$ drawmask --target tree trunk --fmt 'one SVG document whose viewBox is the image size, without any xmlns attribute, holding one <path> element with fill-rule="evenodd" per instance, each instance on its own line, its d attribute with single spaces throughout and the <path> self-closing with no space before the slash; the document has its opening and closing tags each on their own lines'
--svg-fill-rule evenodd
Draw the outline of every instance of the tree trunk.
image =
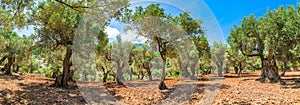
<svg viewBox="0 0 300 105">
<path fill-rule="evenodd" d="M 284 64 L 282 68 L 282 72 L 280 76 L 284 76 L 287 69 L 287 63 L 288 62 L 284 61 Z"/>
<path fill-rule="evenodd" d="M 223 69 L 221 64 L 219 65 L 218 66 L 218 77 L 222 77 L 224 75 L 222 73 Z"/>
<path fill-rule="evenodd" d="M 274 56 L 270 56 L 266 59 L 261 58 L 262 60 L 262 69 L 261 78 L 257 79 L 258 80 L 261 82 L 266 82 L 266 80 L 267 80 L 272 83 L 279 82 L 283 82 L 280 77 L 278 72 L 278 68 L 276 64 L 276 61 Z"/>
<path fill-rule="evenodd" d="M 197 71 L 196 72 L 197 78 L 199 75 L 199 70 L 200 68 L 201 71 L 203 66 L 200 64 L 199 63 L 199 68 L 195 70 Z"/>
<path fill-rule="evenodd" d="M 130 78 L 130 81 L 134 80 L 133 79 L 133 70 L 132 69 L 134 68 L 130 68 L 129 74 Z"/>
<path fill-rule="evenodd" d="M 68 69 L 70 73 L 68 80 L 71 81 L 75 81 L 73 80 L 73 76 L 75 72 L 74 68 L 73 70 L 71 70 L 72 62 L 70 62 L 68 66 Z"/>
<path fill-rule="evenodd" d="M 15 67 L 14 71 L 16 73 L 20 72 L 19 71 L 20 66 L 18 65 L 16 65 L 16 69 Z"/>
<path fill-rule="evenodd" d="M 191 79 L 195 80 L 196 79 L 197 79 L 195 76 L 196 63 L 195 62 L 192 66 L 191 64 L 191 70 L 192 74 Z"/>
<path fill-rule="evenodd" d="M 166 65 L 166 61 L 167 60 L 163 59 L 163 63 L 162 74 L 159 86 L 159 89 L 162 90 L 168 89 L 168 88 L 165 84 L 164 82 L 166 74 L 165 69 Z"/>
<path fill-rule="evenodd" d="M 122 76 L 122 67 L 119 67 L 122 65 L 118 65 L 117 72 L 116 77 L 117 75 L 116 80 L 117 84 L 120 85 L 124 85 L 122 79 L 123 81 Z"/>
<path fill-rule="evenodd" d="M 144 78 L 144 74 L 141 70 L 141 80 L 145 79 Z"/>
<path fill-rule="evenodd" d="M 236 65 L 234 68 L 235 74 L 238 74 L 239 69 Z"/>
<path fill-rule="evenodd" d="M 189 75 L 189 73 L 186 66 L 182 66 L 182 72 L 184 77 L 187 78 Z"/>
<path fill-rule="evenodd" d="M 229 68 L 227 67 L 224 68 L 225 72 L 225 73 L 229 73 Z"/>
<path fill-rule="evenodd" d="M 68 81 L 70 73 L 69 66 L 70 59 L 72 55 L 72 50 L 71 48 L 67 48 L 67 49 L 63 62 L 63 74 L 61 76 L 57 76 L 56 79 L 55 83 L 51 86 L 60 87 L 68 88 Z"/>
<path fill-rule="evenodd" d="M 13 64 L 15 60 L 13 57 L 8 57 L 8 62 L 9 63 L 5 64 L 4 69 L 5 70 L 4 73 L 6 75 L 12 75 L 12 70 L 11 69 Z"/>
<path fill-rule="evenodd" d="M 51 78 L 56 78 L 58 74 L 58 70 L 57 70 L 53 72 Z"/>
<path fill-rule="evenodd" d="M 109 73 L 104 73 L 103 82 L 107 82 L 108 74 Z"/>
<path fill-rule="evenodd" d="M 150 69 L 151 68 L 146 68 L 147 73 L 148 75 L 149 81 L 152 81 L 153 80 L 152 75 Z"/>
<path fill-rule="evenodd" d="M 242 70 L 242 64 L 243 63 L 239 62 L 238 72 L 238 76 L 239 78 Z"/>
</svg>

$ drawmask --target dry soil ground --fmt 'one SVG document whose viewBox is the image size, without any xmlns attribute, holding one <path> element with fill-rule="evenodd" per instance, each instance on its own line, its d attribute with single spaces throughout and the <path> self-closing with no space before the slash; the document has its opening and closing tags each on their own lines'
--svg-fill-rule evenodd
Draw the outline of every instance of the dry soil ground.
<svg viewBox="0 0 300 105">
<path fill-rule="evenodd" d="M 218 78 L 211 75 L 201 75 L 198 80 L 185 80 L 178 78 L 171 78 L 166 80 L 166 84 L 171 89 L 167 90 L 160 90 L 157 88 L 158 80 L 154 81 L 129 81 L 125 82 L 126 86 L 118 86 L 113 82 L 104 83 L 96 82 L 79 82 L 77 86 L 80 88 L 67 89 L 48 87 L 54 82 L 53 79 L 46 79 L 30 77 L 8 76 L 0 75 L 0 104 L 6 105 L 7 104 L 15 105 L 22 104 L 44 105 L 61 104 L 65 105 L 72 104 L 87 104 L 91 102 L 103 102 L 107 104 L 130 104 L 134 105 L 155 104 L 193 104 L 191 105 L 200 104 L 214 104 L 218 105 L 221 104 L 256 105 L 254 104 L 263 105 L 268 105 L 272 104 L 277 105 L 290 105 L 288 104 L 300 105 L 300 72 L 288 72 L 286 76 L 281 78 L 288 84 L 284 85 L 267 83 L 261 83 L 254 80 L 259 77 L 259 73 L 254 73 L 242 74 L 242 78 L 236 78 L 235 74 L 226 74 L 224 78 Z M 75 87 L 76 83 L 70 83 L 71 87 Z"/>
</svg>

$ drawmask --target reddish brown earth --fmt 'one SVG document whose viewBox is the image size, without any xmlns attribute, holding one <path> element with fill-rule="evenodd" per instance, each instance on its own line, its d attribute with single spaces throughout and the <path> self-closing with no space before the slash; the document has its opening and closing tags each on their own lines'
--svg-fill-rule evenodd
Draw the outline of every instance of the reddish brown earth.
<svg viewBox="0 0 300 105">
<path fill-rule="evenodd" d="M 224 79 L 221 78 L 217 79 L 212 79 L 213 76 L 207 75 L 200 76 L 197 81 L 182 80 L 178 78 L 171 78 L 166 80 L 166 83 L 170 90 L 160 90 L 156 87 L 159 81 L 135 81 L 125 82 L 126 86 L 117 86 L 114 82 L 102 83 L 84 83 L 77 86 L 90 89 L 95 94 L 100 95 L 96 92 L 102 93 L 106 92 L 110 94 L 111 98 L 115 98 L 119 103 L 135 105 L 154 104 L 166 103 L 167 104 L 176 104 L 176 102 L 180 102 L 182 104 L 192 104 L 192 105 L 204 103 L 205 104 L 213 104 L 217 105 L 222 104 L 229 105 L 233 104 L 240 105 L 240 104 L 247 105 L 290 105 L 300 105 L 300 71 L 296 72 L 287 72 L 285 77 L 282 77 L 287 84 L 285 85 L 265 83 L 261 83 L 254 80 L 259 77 L 259 73 L 252 73 L 242 74 L 242 78 L 236 78 L 236 74 L 226 74 Z M 51 79 L 46 79 L 29 77 L 9 76 L 0 75 L 0 104 L 6 105 L 9 104 L 13 105 L 34 104 L 48 105 L 57 104 L 88 104 L 84 97 L 83 99 L 85 93 L 81 93 L 79 88 L 66 89 L 49 87 L 54 81 Z M 190 98 L 186 100 L 178 101 L 173 101 L 177 98 L 171 96 L 175 93 L 180 86 L 195 86 L 195 89 L 189 94 L 184 95 Z M 76 83 L 70 83 L 71 87 L 75 87 Z M 96 96 L 92 97 L 94 100 L 98 100 Z M 213 95 L 207 93 L 214 93 Z M 181 93 L 177 96 L 183 95 Z M 213 101 L 206 101 L 210 99 Z M 163 101 L 169 99 L 169 101 Z"/>
</svg>

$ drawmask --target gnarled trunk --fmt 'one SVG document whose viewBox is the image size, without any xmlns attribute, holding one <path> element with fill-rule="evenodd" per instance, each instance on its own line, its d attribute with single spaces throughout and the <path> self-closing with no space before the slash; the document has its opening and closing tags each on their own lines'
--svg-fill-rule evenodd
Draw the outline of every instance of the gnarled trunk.
<svg viewBox="0 0 300 105">
<path fill-rule="evenodd" d="M 16 59 L 12 57 L 8 57 L 8 62 L 9 63 L 5 64 L 4 69 L 4 74 L 7 75 L 12 75 L 12 70 L 11 69 L 13 64 L 15 60 Z"/>
<path fill-rule="evenodd" d="M 270 55 L 267 59 L 263 58 L 261 58 L 262 62 L 262 69 L 261 78 L 257 79 L 258 80 L 262 82 L 264 82 L 268 81 L 272 83 L 277 82 L 282 82 L 278 72 L 278 68 L 276 64 L 276 61 L 274 56 L 270 57 Z"/>
<path fill-rule="evenodd" d="M 68 81 L 70 74 L 69 66 L 70 60 L 72 54 L 72 50 L 71 48 L 67 48 L 67 50 L 64 58 L 63 65 L 63 74 L 61 76 L 57 76 L 56 79 L 55 83 L 51 86 L 60 87 L 68 88 Z"/>
</svg>

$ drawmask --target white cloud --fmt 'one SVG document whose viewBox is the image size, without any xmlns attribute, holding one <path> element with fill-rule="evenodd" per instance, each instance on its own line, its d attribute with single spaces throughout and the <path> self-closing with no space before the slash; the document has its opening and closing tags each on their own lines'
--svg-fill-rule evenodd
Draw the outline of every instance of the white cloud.
<svg viewBox="0 0 300 105">
<path fill-rule="evenodd" d="M 107 26 L 106 28 L 105 26 L 105 31 L 108 35 L 108 38 L 112 39 L 116 38 L 116 36 L 120 34 L 120 31 L 118 29 Z"/>
<path fill-rule="evenodd" d="M 126 32 L 122 33 L 118 30 L 118 29 L 107 26 L 105 29 L 105 31 L 108 35 L 108 37 L 112 43 L 113 42 L 116 41 L 116 37 L 119 35 L 121 35 L 121 37 L 122 41 L 127 42 L 131 42 L 135 44 L 141 44 L 147 41 L 147 38 L 142 36 L 139 36 L 136 30 L 130 30 Z"/>
<path fill-rule="evenodd" d="M 136 30 L 130 30 L 125 33 L 123 33 L 122 32 L 121 37 L 124 42 L 131 42 L 135 44 L 141 44 L 147 41 L 147 38 L 139 35 L 138 34 Z"/>
</svg>

